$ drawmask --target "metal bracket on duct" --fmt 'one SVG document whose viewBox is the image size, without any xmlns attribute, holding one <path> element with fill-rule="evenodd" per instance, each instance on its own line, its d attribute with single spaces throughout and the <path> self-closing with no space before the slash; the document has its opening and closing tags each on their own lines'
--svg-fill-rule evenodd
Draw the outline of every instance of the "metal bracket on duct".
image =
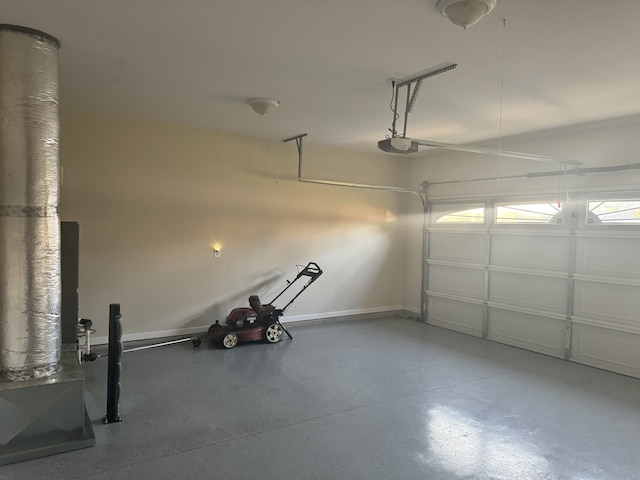
<svg viewBox="0 0 640 480">
<path fill-rule="evenodd" d="M 548 156 L 478 147 L 452 144 L 429 140 L 411 138 L 406 136 L 408 116 L 412 111 L 423 80 L 455 69 L 458 64 L 448 63 L 433 67 L 429 69 L 398 80 L 392 80 L 393 94 L 393 117 L 392 126 L 389 130 L 392 136 L 378 142 L 378 147 L 385 152 L 405 154 L 416 153 L 420 145 L 425 146 L 470 153 L 554 163 L 579 165 L 583 162 L 567 159 L 558 159 Z M 407 88 L 404 115 L 403 130 L 401 136 L 396 129 L 396 122 L 399 117 L 398 108 L 399 89 L 403 87 Z"/>
</svg>

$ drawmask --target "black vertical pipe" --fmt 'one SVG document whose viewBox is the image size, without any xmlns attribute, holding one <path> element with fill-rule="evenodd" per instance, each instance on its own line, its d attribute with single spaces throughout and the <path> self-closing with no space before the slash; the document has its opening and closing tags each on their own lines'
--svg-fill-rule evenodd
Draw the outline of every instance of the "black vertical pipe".
<svg viewBox="0 0 640 480">
<path fill-rule="evenodd" d="M 120 308 L 120 304 L 110 304 L 109 319 L 109 340 L 108 363 L 107 394 L 107 411 L 106 415 L 103 419 L 103 423 L 110 423 L 121 422 L 121 418 L 118 411 L 120 392 L 121 363 L 121 357 L 123 350 L 123 346 L 121 338 L 122 334 L 122 330 Z"/>
</svg>

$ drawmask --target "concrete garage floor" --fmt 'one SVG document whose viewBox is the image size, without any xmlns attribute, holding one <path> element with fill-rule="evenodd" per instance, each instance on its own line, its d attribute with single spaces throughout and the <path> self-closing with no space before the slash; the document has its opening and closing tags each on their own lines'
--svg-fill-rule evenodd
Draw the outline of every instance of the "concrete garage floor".
<svg viewBox="0 0 640 480">
<path fill-rule="evenodd" d="M 640 381 L 399 318 L 385 318 L 292 328 L 293 340 L 275 344 L 243 344 L 230 351 L 203 343 L 198 349 L 187 343 L 124 354 L 120 411 L 124 422 L 105 426 L 99 422 L 105 411 L 107 361 L 103 358 L 85 366 L 87 406 L 94 423 L 97 446 L 0 468 L 0 479 L 154 479 L 226 479 L 368 479 L 483 479 L 554 480 L 637 479 L 640 475 Z"/>
</svg>

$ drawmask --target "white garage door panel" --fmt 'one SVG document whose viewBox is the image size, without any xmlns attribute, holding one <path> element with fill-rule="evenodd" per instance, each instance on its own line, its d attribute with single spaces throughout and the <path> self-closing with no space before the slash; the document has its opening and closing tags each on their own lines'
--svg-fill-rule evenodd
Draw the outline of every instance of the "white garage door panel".
<svg viewBox="0 0 640 480">
<path fill-rule="evenodd" d="M 489 323 L 488 338 L 495 341 L 558 357 L 564 357 L 564 347 L 566 327 L 564 321 L 546 317 L 498 309 L 489 308 Z"/>
<path fill-rule="evenodd" d="M 526 268 L 539 270 L 566 271 L 569 254 L 570 242 L 568 237 L 554 236 L 522 235 L 496 235 L 492 237 L 491 260 L 492 265 L 520 268 Z"/>
<path fill-rule="evenodd" d="M 484 271 L 479 269 L 472 269 L 453 267 L 438 265 L 430 265 L 429 270 L 429 290 L 459 295 L 467 297 L 482 299 L 483 293 Z"/>
<path fill-rule="evenodd" d="M 538 276 L 494 271 L 490 273 L 490 300 L 500 303 L 551 312 L 562 313 L 566 312 L 567 298 L 567 280 L 562 278 Z"/>
<path fill-rule="evenodd" d="M 640 335 L 634 334 L 574 323 L 573 330 L 572 360 L 589 365 L 640 378 Z"/>
<path fill-rule="evenodd" d="M 431 234 L 429 242 L 429 258 L 443 260 L 471 263 L 484 263 L 485 239 L 483 234 L 457 233 L 438 233 Z"/>
<path fill-rule="evenodd" d="M 436 224 L 432 215 L 428 231 L 428 249 L 424 282 L 427 298 L 425 315 L 428 323 L 507 344 L 640 378 L 640 224 L 635 217 L 640 191 L 607 191 L 579 192 L 569 201 L 562 205 L 564 224 L 533 222 L 538 213 L 554 209 L 551 194 L 527 197 L 515 195 L 509 215 L 498 217 L 497 211 L 512 201 L 507 197 L 489 198 L 470 203 L 468 199 L 451 200 L 441 208 L 443 213 L 460 212 L 473 208 L 476 216 L 485 221 L 473 225 L 465 223 L 477 219 L 461 215 Z"/>
<path fill-rule="evenodd" d="M 637 278 L 640 273 L 640 239 L 632 238 L 596 238 L 582 237 L 577 239 L 576 264 L 576 272 L 585 274 L 629 278 Z"/>
<path fill-rule="evenodd" d="M 477 336 L 482 336 L 483 313 L 483 309 L 482 305 L 468 303 L 430 296 L 429 298 L 428 311 L 429 323 L 446 328 Z"/>
<path fill-rule="evenodd" d="M 575 281 L 575 293 L 574 316 L 598 319 L 608 319 L 617 323 L 640 327 L 640 287 L 636 286 L 584 281 Z"/>
</svg>

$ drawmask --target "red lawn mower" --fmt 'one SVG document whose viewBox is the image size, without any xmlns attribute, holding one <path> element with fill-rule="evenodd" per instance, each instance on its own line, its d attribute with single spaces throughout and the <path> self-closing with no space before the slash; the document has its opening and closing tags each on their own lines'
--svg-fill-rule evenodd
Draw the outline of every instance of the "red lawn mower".
<svg viewBox="0 0 640 480">
<path fill-rule="evenodd" d="M 280 318 L 289 307 L 323 272 L 317 263 L 309 262 L 297 275 L 276 297 L 267 304 L 263 305 L 257 295 L 250 295 L 249 300 L 250 308 L 241 307 L 233 309 L 226 318 L 226 325 L 222 325 L 217 320 L 208 330 L 209 337 L 228 349 L 234 348 L 238 342 L 264 340 L 269 343 L 276 343 L 280 341 L 285 333 L 292 340 L 291 333 L 280 323 Z M 279 298 L 302 277 L 308 277 L 307 281 L 296 295 L 281 310 L 272 304 Z"/>
</svg>

